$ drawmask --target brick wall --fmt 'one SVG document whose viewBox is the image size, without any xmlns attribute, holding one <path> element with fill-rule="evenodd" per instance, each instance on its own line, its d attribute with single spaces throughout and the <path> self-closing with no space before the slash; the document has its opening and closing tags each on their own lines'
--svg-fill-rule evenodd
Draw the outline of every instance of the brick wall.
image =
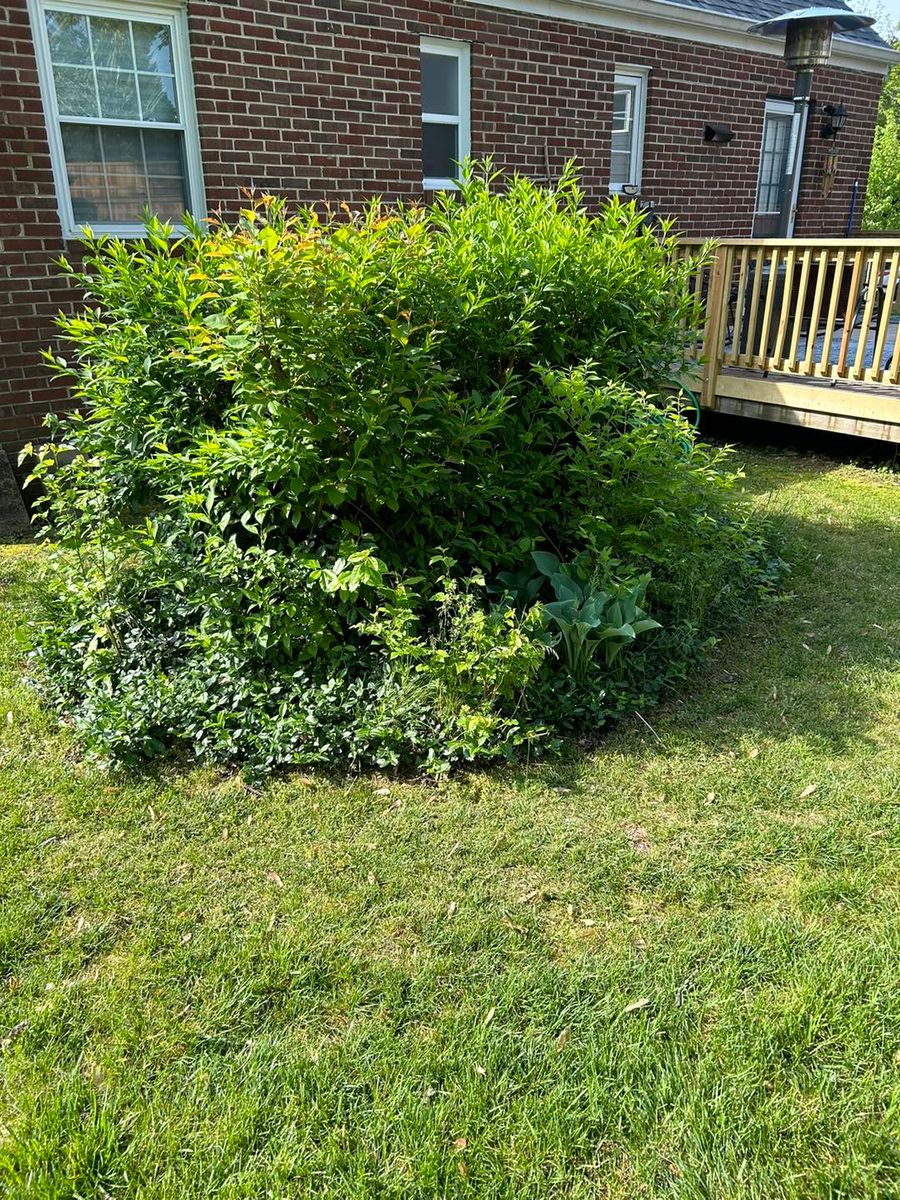
<svg viewBox="0 0 900 1200">
<path fill-rule="evenodd" d="M 775 57 L 545 20 L 465 3 L 335 0 L 288 4 L 283 0 L 244 0 L 238 5 L 189 0 L 191 52 L 209 210 L 234 210 L 246 186 L 282 193 L 297 201 L 407 196 L 420 193 L 419 38 L 424 34 L 466 41 L 471 45 L 472 153 L 541 177 L 573 156 L 581 162 L 589 200 L 598 205 L 606 194 L 612 77 L 617 63 L 650 67 L 642 192 L 692 234 L 748 235 L 752 219 L 765 97 L 789 97 L 792 78 Z M 13 0 L 0 9 L 0 283 L 6 294 L 0 297 L 0 443 L 13 453 L 36 432 L 43 412 L 66 401 L 62 389 L 48 385 L 38 351 L 52 339 L 54 312 L 73 301 L 70 287 L 55 274 L 54 259 L 73 247 L 62 242 L 25 0 Z M 840 141 L 840 164 L 831 195 L 822 196 L 821 111 L 813 110 L 798 213 L 797 234 L 844 234 L 854 178 L 864 188 L 881 76 L 830 68 L 815 76 L 815 104 L 841 101 L 850 113 Z M 701 125 L 708 120 L 729 124 L 737 135 L 728 146 L 704 145 Z"/>
</svg>

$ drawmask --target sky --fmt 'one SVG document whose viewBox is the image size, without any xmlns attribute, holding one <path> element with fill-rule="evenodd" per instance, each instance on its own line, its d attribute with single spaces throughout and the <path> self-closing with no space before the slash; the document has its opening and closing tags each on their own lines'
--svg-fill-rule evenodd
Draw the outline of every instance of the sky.
<svg viewBox="0 0 900 1200">
<path fill-rule="evenodd" d="M 893 36 L 900 25 L 900 0 L 851 0 L 851 7 L 857 10 L 876 17 L 876 27 L 883 36 Z"/>
</svg>

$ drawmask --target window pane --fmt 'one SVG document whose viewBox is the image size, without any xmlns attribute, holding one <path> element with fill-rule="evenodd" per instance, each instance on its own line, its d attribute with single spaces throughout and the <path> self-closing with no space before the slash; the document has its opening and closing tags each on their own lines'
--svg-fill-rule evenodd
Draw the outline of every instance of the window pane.
<svg viewBox="0 0 900 1200">
<path fill-rule="evenodd" d="M 75 221 L 80 224 L 109 221 L 110 213 L 104 180 L 98 127 L 63 124 L 62 129 L 63 143 L 67 167 L 67 174 Z"/>
<path fill-rule="evenodd" d="M 109 194 L 112 219 L 127 223 L 142 221 L 149 203 L 140 130 L 124 128 L 100 128 L 101 140 L 105 162 L 106 184 Z"/>
<path fill-rule="evenodd" d="M 143 134 L 145 158 L 150 175 L 159 176 L 171 175 L 184 179 L 183 142 L 181 134 L 171 131 L 147 129 Z"/>
<path fill-rule="evenodd" d="M 184 147 L 181 135 L 170 131 L 148 130 L 143 133 L 151 206 L 155 212 L 166 215 L 168 219 L 180 219 L 188 207 L 188 202 L 185 184 Z"/>
<path fill-rule="evenodd" d="M 91 66 L 91 59 L 87 18 L 82 15 L 67 12 L 47 11 L 45 17 L 52 62 L 60 63 Z"/>
<path fill-rule="evenodd" d="M 130 71 L 134 69 L 129 21 L 93 16 L 90 20 L 95 67 L 117 68 Z"/>
<path fill-rule="evenodd" d="M 97 83 L 100 100 L 101 116 L 105 118 L 117 118 L 137 121 L 140 117 L 135 75 L 131 72 L 108 70 L 97 70 Z"/>
<path fill-rule="evenodd" d="M 634 184 L 634 168 L 632 164 L 631 133 L 613 133 L 612 140 L 612 154 L 610 160 L 610 181 L 614 184 Z"/>
<path fill-rule="evenodd" d="M 61 115 L 80 117 L 98 117 L 96 92 L 93 72 L 89 68 L 73 67 L 54 67 L 53 71 L 56 90 L 58 108 Z"/>
<path fill-rule="evenodd" d="M 174 77 L 158 76 L 139 74 L 138 79 L 142 119 L 147 121 L 178 123 L 178 112 L 176 102 Z"/>
<path fill-rule="evenodd" d="M 75 220 L 79 223 L 141 224 L 148 208 L 165 220 L 179 221 L 187 207 L 182 133 L 173 131 L 62 125 L 63 140 Z"/>
<path fill-rule="evenodd" d="M 613 132 L 628 132 L 631 127 L 631 120 L 635 89 L 617 86 L 613 94 L 613 113 L 612 126 Z"/>
<path fill-rule="evenodd" d="M 637 143 L 645 97 L 643 79 L 625 75 L 615 77 L 612 102 L 612 119 L 610 171 L 610 183 L 615 187 L 636 185 L 641 166 L 637 159 L 638 147 Z"/>
<path fill-rule="evenodd" d="M 633 184 L 630 152 L 625 152 L 613 150 L 611 157 L 611 182 L 615 184 Z"/>
<path fill-rule="evenodd" d="M 456 162 L 458 158 L 458 131 L 455 125 L 432 124 L 424 123 L 422 131 L 424 176 L 428 178 L 453 179 L 459 174 Z"/>
<path fill-rule="evenodd" d="M 143 172 L 144 159 L 140 131 L 132 128 L 122 127 L 102 127 L 102 144 L 106 163 L 111 170 L 118 172 L 130 172 L 135 166 Z"/>
<path fill-rule="evenodd" d="M 177 221 L 182 219 L 188 208 L 184 188 L 183 179 L 179 177 L 159 176 L 149 176 L 149 182 L 150 204 L 151 210 L 169 220 Z"/>
<path fill-rule="evenodd" d="M 423 52 L 421 63 L 422 89 L 422 112 L 446 115 L 459 115 L 458 78 L 459 59 L 453 56 Z"/>
<path fill-rule="evenodd" d="M 113 222 L 141 224 L 145 220 L 148 209 L 148 200 L 145 175 L 135 167 L 128 171 L 107 171 L 106 183 Z"/>
<path fill-rule="evenodd" d="M 169 27 L 161 24 L 48 11 L 47 25 L 55 71 L 60 115 L 178 123 L 178 114 Z"/>
<path fill-rule="evenodd" d="M 137 70 L 168 75 L 173 74 L 169 27 L 141 22 L 132 22 L 132 29 Z"/>
</svg>

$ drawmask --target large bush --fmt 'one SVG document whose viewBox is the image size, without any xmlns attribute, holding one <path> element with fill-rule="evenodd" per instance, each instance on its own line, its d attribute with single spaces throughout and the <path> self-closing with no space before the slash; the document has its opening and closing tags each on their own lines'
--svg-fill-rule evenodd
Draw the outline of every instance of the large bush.
<svg viewBox="0 0 900 1200">
<path fill-rule="evenodd" d="M 39 683 L 95 749 L 122 759 L 179 751 L 213 760 L 242 762 L 257 775 L 279 763 L 443 767 L 457 759 L 535 749 L 565 731 L 596 730 L 608 714 L 649 702 L 691 663 L 720 627 L 775 581 L 778 566 L 734 491 L 720 451 L 701 445 L 669 396 L 698 318 L 686 284 L 693 267 L 644 229 L 633 208 L 615 203 L 589 217 L 572 173 L 551 191 L 516 178 L 501 192 L 487 174 L 474 172 L 459 192 L 426 208 L 373 206 L 320 219 L 311 209 L 290 217 L 277 199 L 256 201 L 237 220 L 175 240 L 159 225 L 137 244 L 88 239 L 85 266 L 74 274 L 89 300 L 83 313 L 60 321 L 73 353 L 58 368 L 72 378 L 83 409 L 59 423 L 36 468 L 56 541 L 33 645 Z"/>
</svg>

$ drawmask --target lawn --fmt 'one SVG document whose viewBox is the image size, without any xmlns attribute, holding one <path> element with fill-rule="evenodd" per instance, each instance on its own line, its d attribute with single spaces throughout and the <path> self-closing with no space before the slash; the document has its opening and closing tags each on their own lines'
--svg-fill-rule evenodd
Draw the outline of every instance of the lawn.
<svg viewBox="0 0 900 1200">
<path fill-rule="evenodd" d="M 0 548 L 0 1195 L 16 1198 L 377 1198 L 503 1197 L 713 1200 L 900 1196 L 900 669 L 900 475 L 755 450 L 747 455 L 747 488 L 783 520 L 794 543 L 794 598 L 727 640 L 688 690 L 649 717 L 627 721 L 590 754 L 555 763 L 464 775 L 440 786 L 366 778 L 343 784 L 296 776 L 254 793 L 234 778 L 200 771 L 115 778 L 83 760 L 25 687 L 13 630 L 27 609 L 34 548 Z"/>
</svg>

